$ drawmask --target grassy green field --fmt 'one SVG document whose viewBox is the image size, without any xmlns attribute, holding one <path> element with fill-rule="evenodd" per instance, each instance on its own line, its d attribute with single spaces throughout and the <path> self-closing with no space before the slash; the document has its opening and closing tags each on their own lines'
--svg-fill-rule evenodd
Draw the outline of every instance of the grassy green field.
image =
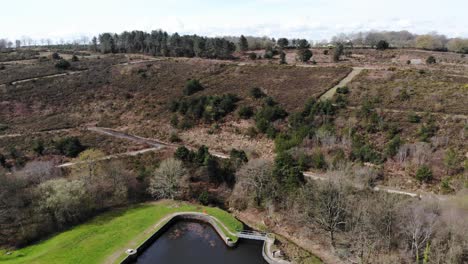
<svg viewBox="0 0 468 264">
<path fill-rule="evenodd" d="M 5 250 L 0 250 L 0 263 L 86 263 L 101 263 L 121 260 L 126 248 L 136 247 L 155 231 L 152 227 L 167 215 L 177 212 L 204 212 L 215 217 L 220 221 L 232 232 L 242 229 L 242 223 L 226 212 L 220 209 L 195 205 L 186 203 L 167 201 L 163 201 L 155 203 L 138 205 L 130 208 L 112 211 L 99 216 L 91 220 L 36 244 L 14 251 L 7 255 Z"/>
</svg>

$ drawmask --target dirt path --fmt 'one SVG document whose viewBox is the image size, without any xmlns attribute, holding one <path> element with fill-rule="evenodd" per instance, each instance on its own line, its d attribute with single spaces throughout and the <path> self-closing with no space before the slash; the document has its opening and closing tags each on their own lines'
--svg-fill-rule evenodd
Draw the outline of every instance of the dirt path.
<svg viewBox="0 0 468 264">
<path fill-rule="evenodd" d="M 161 141 L 128 134 L 108 128 L 98 127 L 88 127 L 88 130 L 107 135 L 129 140 L 140 143 L 145 143 L 156 148 L 153 150 L 158 150 L 164 147 L 168 147 L 175 148 L 183 145 L 181 145 L 166 143 Z M 411 197 L 424 198 L 435 197 L 440 200 L 444 200 L 445 196 L 435 195 L 436 194 L 417 192 L 419 193 L 402 190 L 397 189 L 385 186 L 377 186 L 372 189 L 375 191 L 381 191 L 389 193 L 411 196 Z M 315 180 L 320 180 L 322 181 L 331 179 L 325 174 L 319 174 L 311 172 L 303 172 L 304 176 L 307 178 Z M 140 154 L 135 152 L 129 152 L 113 155 L 108 156 L 102 159 L 109 159 L 122 156 L 129 155 L 135 155 Z M 229 158 L 229 155 L 222 153 L 213 152 L 209 152 L 214 156 L 223 159 Z M 63 164 L 60 166 L 71 166 L 75 164 Z M 186 147 L 192 150 L 197 149 L 193 147 L 187 146 Z M 141 151 L 149 151 L 149 149 Z"/>
<path fill-rule="evenodd" d="M 395 188 L 379 185 L 376 186 L 371 189 L 375 191 L 380 191 L 393 194 L 396 194 L 409 196 L 414 198 L 425 199 L 430 199 L 435 198 L 439 200 L 446 200 L 447 198 L 446 196 L 433 194 L 434 193 L 422 192 L 413 192 L 409 191 L 401 190 Z M 314 180 L 323 181 L 327 181 L 332 179 L 326 175 L 328 174 L 324 173 L 304 172 L 303 173 L 306 178 L 308 178 Z M 354 187 L 359 188 L 363 188 L 360 186 L 355 185 L 357 186 Z"/>
<path fill-rule="evenodd" d="M 429 114 L 436 116 L 439 116 L 445 119 L 449 118 L 460 119 L 468 119 L 468 115 L 462 114 L 453 114 L 438 112 L 430 112 L 407 110 L 403 109 L 403 110 L 398 109 L 384 108 L 375 108 L 377 111 L 395 113 L 414 113 L 418 115 L 422 115 Z M 347 106 L 348 109 L 359 109 L 359 107 L 355 106 Z"/>
<path fill-rule="evenodd" d="M 335 95 L 337 88 L 343 87 L 345 86 L 353 80 L 356 76 L 362 72 L 362 70 L 366 69 L 368 68 L 360 67 L 353 67 L 353 70 L 343 79 L 336 85 L 320 96 L 320 101 L 329 100 Z"/>
<path fill-rule="evenodd" d="M 106 156 L 96 160 L 94 161 L 101 161 L 113 159 L 122 157 L 131 156 L 136 156 L 143 153 L 157 151 L 161 149 L 161 147 L 154 147 L 152 148 L 148 148 L 136 151 L 133 151 L 115 154 Z M 71 167 L 75 165 L 85 163 L 80 161 L 78 162 L 70 162 L 62 164 L 57 166 L 58 168 L 62 168 Z"/>
<path fill-rule="evenodd" d="M 24 136 L 32 135 L 45 134 L 49 133 L 50 134 L 58 133 L 63 132 L 68 132 L 76 130 L 79 130 L 79 128 L 64 128 L 62 129 L 58 129 L 42 131 L 21 134 L 21 133 L 8 134 L 0 135 L 0 139 L 4 138 L 8 138 Z"/>
<path fill-rule="evenodd" d="M 134 135 L 131 135 L 123 132 L 108 128 L 100 127 L 88 127 L 87 129 L 94 132 L 103 134 L 119 138 L 150 145 L 154 147 L 157 147 L 161 148 L 163 147 L 176 148 L 184 145 L 179 144 L 175 144 L 169 143 L 154 139 L 146 138 Z M 222 153 L 210 151 L 210 154 L 216 157 L 220 158 L 225 159 L 229 158 L 229 155 Z M 187 148 L 192 150 L 196 150 L 196 148 L 191 146 L 186 146 Z"/>
<path fill-rule="evenodd" d="M 24 83 L 43 79 L 47 79 L 60 77 L 79 74 L 87 71 L 90 69 L 85 69 L 81 70 L 71 71 L 68 72 L 55 74 L 40 76 L 35 77 L 31 78 L 17 80 L 10 82 L 9 83 L 9 84 L 14 85 L 16 85 Z M 163 58 L 158 58 L 156 59 L 151 59 L 143 60 L 133 61 L 122 63 L 112 65 L 111 67 L 116 66 L 122 66 L 129 65 L 159 61 L 166 60 Z M 0 84 L 0 86 L 7 85 L 5 84 Z"/>
<path fill-rule="evenodd" d="M 23 79 L 10 82 L 11 85 L 15 85 L 32 81 L 43 79 L 47 79 L 54 78 L 71 75 L 80 74 L 80 73 L 88 71 L 88 69 L 85 69 L 81 70 L 71 71 L 63 73 L 40 76 L 32 78 Z"/>
<path fill-rule="evenodd" d="M 172 146 L 172 144 L 167 143 L 157 140 L 151 139 L 129 134 L 108 128 L 100 127 L 88 127 L 87 130 L 106 135 L 122 139 L 124 139 L 132 141 L 149 145 L 155 147 L 160 148 L 170 146 Z"/>
<path fill-rule="evenodd" d="M 153 58 L 155 59 L 150 59 L 134 61 L 124 62 L 126 63 L 121 63 L 113 65 L 114 66 L 123 66 L 137 64 L 151 62 L 158 61 L 162 61 L 167 59 L 165 58 Z"/>
</svg>

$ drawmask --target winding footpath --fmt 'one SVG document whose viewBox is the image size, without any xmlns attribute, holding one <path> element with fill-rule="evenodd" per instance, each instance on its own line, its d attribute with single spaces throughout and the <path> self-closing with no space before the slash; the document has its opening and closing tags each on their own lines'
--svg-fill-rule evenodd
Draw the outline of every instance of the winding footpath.
<svg viewBox="0 0 468 264">
<path fill-rule="evenodd" d="M 135 155 L 143 153 L 147 151 L 155 151 L 165 147 L 176 148 L 184 145 L 179 145 L 167 143 L 157 140 L 131 135 L 118 131 L 109 128 L 97 127 L 89 127 L 88 130 L 123 139 L 127 139 L 135 142 L 149 144 L 156 147 L 149 149 L 134 152 L 130 152 L 113 155 L 102 158 L 105 159 L 110 159 L 115 157 L 119 157 L 131 155 Z M 415 192 L 407 191 L 385 186 L 377 186 L 373 187 L 373 191 L 380 191 L 393 194 L 406 195 L 414 198 L 425 199 L 435 198 L 439 200 L 444 200 L 447 198 L 445 196 L 424 192 Z M 310 172 L 303 172 L 304 176 L 309 179 L 322 181 L 333 180 L 325 173 L 321 174 Z M 226 159 L 230 156 L 222 153 L 209 151 L 212 155 L 222 159 Z M 73 166 L 74 162 L 60 165 L 62 167 L 66 167 Z M 196 148 L 185 146 L 188 148 L 193 150 Z M 355 188 L 362 188 L 356 185 Z"/>
<path fill-rule="evenodd" d="M 331 100 L 336 93 L 336 91 L 338 88 L 346 86 L 349 83 L 359 74 L 365 69 L 370 69 L 372 68 L 358 67 L 353 67 L 352 71 L 336 85 L 327 91 L 322 95 L 320 96 L 319 100 L 323 101 L 327 100 Z"/>
</svg>

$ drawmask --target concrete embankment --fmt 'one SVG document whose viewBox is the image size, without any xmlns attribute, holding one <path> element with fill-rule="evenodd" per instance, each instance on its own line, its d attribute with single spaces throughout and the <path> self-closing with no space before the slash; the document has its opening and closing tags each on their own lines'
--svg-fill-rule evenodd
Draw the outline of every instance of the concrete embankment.
<svg viewBox="0 0 468 264">
<path fill-rule="evenodd" d="M 122 264 L 134 263 L 143 252 L 147 249 L 165 232 L 176 222 L 186 220 L 203 222 L 211 225 L 216 232 L 228 247 L 232 247 L 236 246 L 237 242 L 232 240 L 229 236 L 233 236 L 236 237 L 236 234 L 232 233 L 224 224 L 214 217 L 203 213 L 191 212 L 182 212 L 180 213 L 176 213 L 169 215 L 164 218 L 156 225 L 157 229 L 154 234 L 144 241 L 135 249 L 131 249 L 127 250 L 127 255 L 121 263 Z M 272 264 L 288 264 L 289 262 L 273 257 L 271 250 L 274 240 L 274 236 L 270 236 L 264 241 L 264 245 L 262 249 L 262 255 L 267 263 Z"/>
</svg>

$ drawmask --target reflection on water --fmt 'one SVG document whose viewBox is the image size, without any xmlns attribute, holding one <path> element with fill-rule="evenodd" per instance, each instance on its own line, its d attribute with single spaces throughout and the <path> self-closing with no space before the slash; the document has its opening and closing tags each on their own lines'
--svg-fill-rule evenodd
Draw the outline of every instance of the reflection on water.
<svg viewBox="0 0 468 264">
<path fill-rule="evenodd" d="M 265 264 L 261 253 L 263 242 L 259 241 L 241 240 L 236 248 L 228 248 L 210 225 L 202 223 L 185 221 L 179 221 L 172 226 L 147 249 L 138 259 L 137 263 L 144 264 L 156 263 L 173 264 L 197 263 L 210 264 L 250 264 Z"/>
</svg>

